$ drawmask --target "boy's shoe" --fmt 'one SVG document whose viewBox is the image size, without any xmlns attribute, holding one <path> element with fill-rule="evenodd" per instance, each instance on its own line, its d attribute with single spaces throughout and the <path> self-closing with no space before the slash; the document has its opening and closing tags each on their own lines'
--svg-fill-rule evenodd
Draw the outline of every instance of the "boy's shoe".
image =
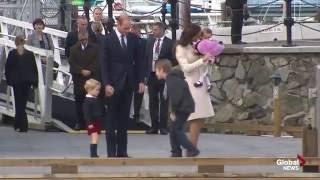
<svg viewBox="0 0 320 180">
<path fill-rule="evenodd" d="M 90 144 L 90 157 L 94 158 L 98 158 L 99 156 L 97 154 L 97 144 Z"/>
<path fill-rule="evenodd" d="M 196 151 L 187 151 L 186 156 L 189 157 L 194 157 L 199 155 L 200 153 L 200 151 L 198 150 L 194 150 Z"/>
<path fill-rule="evenodd" d="M 200 81 L 196 81 L 198 82 L 194 83 L 194 86 L 197 87 L 202 87 L 203 85 L 204 84 Z"/>
</svg>

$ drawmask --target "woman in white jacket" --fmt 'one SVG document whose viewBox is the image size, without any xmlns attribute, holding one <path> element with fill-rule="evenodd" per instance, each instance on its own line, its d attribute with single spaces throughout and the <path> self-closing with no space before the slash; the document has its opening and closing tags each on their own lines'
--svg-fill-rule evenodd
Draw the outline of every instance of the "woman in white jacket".
<svg viewBox="0 0 320 180">
<path fill-rule="evenodd" d="M 176 50 L 176 58 L 184 74 L 192 95 L 195 102 L 195 112 L 191 114 L 188 120 L 190 125 L 190 140 L 195 147 L 197 147 L 200 131 L 203 124 L 203 121 L 207 118 L 214 116 L 214 112 L 213 107 L 211 103 L 209 94 L 205 86 L 199 87 L 195 87 L 194 83 L 198 81 L 201 74 L 201 68 L 207 65 L 208 61 L 211 58 L 208 56 L 199 56 L 196 51 L 192 46 L 192 42 L 193 42 L 199 39 L 201 35 L 201 29 L 198 25 L 192 24 L 185 28 L 177 45 Z"/>
</svg>

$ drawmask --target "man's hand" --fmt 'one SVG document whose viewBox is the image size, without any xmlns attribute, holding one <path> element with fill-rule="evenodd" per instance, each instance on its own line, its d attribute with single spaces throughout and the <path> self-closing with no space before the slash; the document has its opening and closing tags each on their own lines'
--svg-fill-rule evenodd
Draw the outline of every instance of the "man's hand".
<svg viewBox="0 0 320 180">
<path fill-rule="evenodd" d="M 145 88 L 145 84 L 143 83 L 139 83 L 138 92 L 140 94 L 144 93 Z"/>
<path fill-rule="evenodd" d="M 175 121 L 176 120 L 176 116 L 175 113 L 171 112 L 170 115 L 170 117 L 171 121 Z"/>
<path fill-rule="evenodd" d="M 110 85 L 106 85 L 105 88 L 105 94 L 107 97 L 111 97 L 114 93 L 114 88 Z"/>
<path fill-rule="evenodd" d="M 91 75 L 91 72 L 88 70 L 81 70 L 81 74 L 86 77 Z"/>
</svg>

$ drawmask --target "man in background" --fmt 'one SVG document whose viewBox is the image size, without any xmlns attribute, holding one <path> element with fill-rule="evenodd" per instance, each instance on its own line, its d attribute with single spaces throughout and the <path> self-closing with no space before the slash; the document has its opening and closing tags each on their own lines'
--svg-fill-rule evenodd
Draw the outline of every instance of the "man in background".
<svg viewBox="0 0 320 180">
<path fill-rule="evenodd" d="M 141 29 L 139 25 L 140 24 L 133 24 L 131 28 L 131 32 L 137 36 L 138 40 L 137 45 L 138 43 L 139 51 L 139 57 L 141 57 L 137 60 L 139 61 L 145 65 L 145 69 L 147 67 L 147 63 L 144 58 L 146 45 L 146 39 L 142 38 L 141 35 Z M 138 123 L 140 120 L 140 112 L 142 104 L 143 98 L 144 93 L 139 93 L 137 87 L 134 91 L 133 102 L 134 100 L 134 113 L 133 117 L 136 123 Z M 134 72 L 137 74 L 140 72 Z M 135 69 L 138 70 L 138 68 Z M 137 78 L 136 81 L 138 80 Z"/>
<path fill-rule="evenodd" d="M 165 135 L 168 133 L 167 127 L 168 115 L 168 100 L 164 97 L 163 93 L 165 84 L 165 81 L 157 79 L 155 72 L 155 64 L 158 60 L 165 59 L 170 60 L 172 64 L 177 64 L 174 62 L 173 49 L 173 41 L 165 36 L 165 25 L 160 22 L 156 22 L 152 27 L 152 36 L 147 39 L 146 49 L 145 56 L 147 64 L 147 81 L 149 96 L 149 106 L 150 114 L 152 125 L 150 129 L 146 131 L 146 134 L 158 134 L 160 129 L 160 134 Z"/>
<path fill-rule="evenodd" d="M 245 14 L 245 18 L 248 19 L 247 2 L 247 0 L 227 0 L 225 5 L 231 8 L 232 15 L 231 13 L 232 18 L 231 27 L 231 40 L 232 44 L 247 44 L 244 42 L 242 42 L 242 29 L 244 16 Z"/>
</svg>

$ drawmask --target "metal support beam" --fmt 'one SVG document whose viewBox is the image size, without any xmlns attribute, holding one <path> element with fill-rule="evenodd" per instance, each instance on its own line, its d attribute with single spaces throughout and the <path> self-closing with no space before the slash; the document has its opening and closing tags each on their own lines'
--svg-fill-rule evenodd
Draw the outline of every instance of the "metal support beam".
<svg viewBox="0 0 320 180">
<path fill-rule="evenodd" d="M 89 22 L 90 20 L 90 14 L 89 16 L 90 12 L 89 13 L 91 6 L 90 0 L 84 0 L 83 8 L 85 15 L 85 16 Z"/>
<path fill-rule="evenodd" d="M 60 30 L 67 31 L 66 24 L 65 19 L 66 21 L 66 11 L 65 13 L 66 5 L 66 0 L 61 0 L 60 3 L 60 28 L 59 26 Z"/>
<path fill-rule="evenodd" d="M 108 9 L 108 16 L 107 29 L 109 33 L 113 31 L 113 29 L 115 22 L 113 16 L 113 6 L 112 6 L 114 2 L 114 0 L 105 0 L 107 1 Z"/>
<path fill-rule="evenodd" d="M 166 21 L 166 15 L 167 11 L 166 7 L 167 3 L 166 1 L 163 1 L 162 6 L 161 12 L 162 16 L 162 20 L 161 18 L 163 24 L 166 24 L 165 19 Z"/>
<path fill-rule="evenodd" d="M 284 20 L 284 25 L 286 26 L 287 34 L 287 43 L 288 44 L 284 45 L 288 47 L 293 46 L 292 41 L 292 26 L 294 25 L 294 21 L 292 17 L 291 8 L 292 4 L 292 0 L 286 0 L 286 16 Z"/>
<path fill-rule="evenodd" d="M 175 42 L 176 38 L 176 32 L 178 23 L 176 22 L 178 22 L 177 19 L 177 0 L 171 0 L 169 1 L 171 5 L 171 19 L 172 17 L 171 24 L 172 36 L 172 40 L 174 40 Z"/>
</svg>

